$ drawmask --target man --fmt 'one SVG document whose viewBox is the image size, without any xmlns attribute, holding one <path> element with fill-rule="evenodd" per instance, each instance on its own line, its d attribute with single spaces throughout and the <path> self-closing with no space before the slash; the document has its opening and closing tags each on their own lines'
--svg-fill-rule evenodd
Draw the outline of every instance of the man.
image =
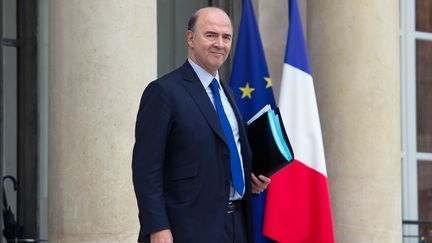
<svg viewBox="0 0 432 243">
<path fill-rule="evenodd" d="M 253 242 L 251 199 L 251 193 L 260 193 L 269 185 L 270 179 L 261 175 L 258 178 L 251 174 L 251 154 L 243 121 L 233 99 L 231 91 L 219 79 L 218 68 L 224 63 L 231 49 L 233 30 L 229 17 L 223 10 L 211 7 L 198 10 L 189 20 L 187 33 L 188 59 L 184 65 L 176 70 L 149 84 L 142 97 L 136 125 L 136 142 L 134 147 L 132 164 L 134 185 L 139 209 L 139 216 L 141 227 L 138 241 L 155 243 L 164 242 L 188 243 L 197 242 L 213 243 L 236 242 Z"/>
</svg>

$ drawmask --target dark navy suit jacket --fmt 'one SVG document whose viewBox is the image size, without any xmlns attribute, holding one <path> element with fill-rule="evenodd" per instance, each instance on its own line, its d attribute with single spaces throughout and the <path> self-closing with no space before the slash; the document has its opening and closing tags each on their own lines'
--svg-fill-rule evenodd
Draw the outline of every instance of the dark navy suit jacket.
<svg viewBox="0 0 432 243">
<path fill-rule="evenodd" d="M 230 162 L 229 150 L 216 111 L 198 77 L 187 61 L 183 66 L 149 84 L 143 93 L 137 117 L 132 166 L 133 174 L 133 181 L 139 209 L 139 218 L 141 227 L 139 237 L 139 242 L 149 242 L 149 233 L 164 229 L 171 229 L 175 243 L 190 243 L 194 242 L 219 243 L 223 242 L 222 238 L 230 189 Z M 251 151 L 247 140 L 245 126 L 234 100 L 232 93 L 226 85 L 222 84 L 238 121 L 245 178 L 245 194 L 242 201 L 249 242 L 253 242 L 251 195 Z"/>
</svg>

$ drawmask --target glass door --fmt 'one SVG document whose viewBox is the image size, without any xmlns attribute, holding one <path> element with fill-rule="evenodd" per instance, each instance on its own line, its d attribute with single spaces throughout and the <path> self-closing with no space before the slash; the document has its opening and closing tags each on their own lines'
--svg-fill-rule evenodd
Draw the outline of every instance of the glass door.
<svg viewBox="0 0 432 243">
<path fill-rule="evenodd" d="M 431 108 L 432 100 L 432 0 L 417 0 L 415 1 L 400 1 L 401 13 L 401 72 L 402 88 L 401 92 L 402 100 L 401 104 L 402 110 L 402 153 L 403 175 L 403 228 L 404 242 L 432 242 L 432 116 Z"/>
</svg>

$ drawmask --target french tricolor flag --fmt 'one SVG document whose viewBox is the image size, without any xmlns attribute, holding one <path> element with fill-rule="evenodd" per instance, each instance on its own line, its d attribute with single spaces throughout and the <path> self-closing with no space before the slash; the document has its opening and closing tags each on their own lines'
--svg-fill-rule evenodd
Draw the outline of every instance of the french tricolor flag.
<svg viewBox="0 0 432 243">
<path fill-rule="evenodd" d="M 314 88 L 303 31 L 297 0 L 289 0 L 289 27 L 280 93 L 278 105 L 283 116 L 283 121 L 293 148 L 295 156 L 295 161 L 273 176 L 268 189 L 264 220 L 264 235 L 278 242 L 309 242 L 334 243 L 334 237 L 332 217 L 329 194 L 322 136 Z"/>
</svg>

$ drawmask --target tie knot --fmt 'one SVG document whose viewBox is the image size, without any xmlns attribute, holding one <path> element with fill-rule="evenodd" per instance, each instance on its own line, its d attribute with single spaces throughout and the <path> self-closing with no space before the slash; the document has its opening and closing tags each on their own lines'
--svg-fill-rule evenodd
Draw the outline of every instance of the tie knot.
<svg viewBox="0 0 432 243">
<path fill-rule="evenodd" d="M 213 93 L 218 92 L 219 94 L 219 86 L 218 82 L 214 77 L 211 83 L 210 82 L 210 87 Z"/>
</svg>

